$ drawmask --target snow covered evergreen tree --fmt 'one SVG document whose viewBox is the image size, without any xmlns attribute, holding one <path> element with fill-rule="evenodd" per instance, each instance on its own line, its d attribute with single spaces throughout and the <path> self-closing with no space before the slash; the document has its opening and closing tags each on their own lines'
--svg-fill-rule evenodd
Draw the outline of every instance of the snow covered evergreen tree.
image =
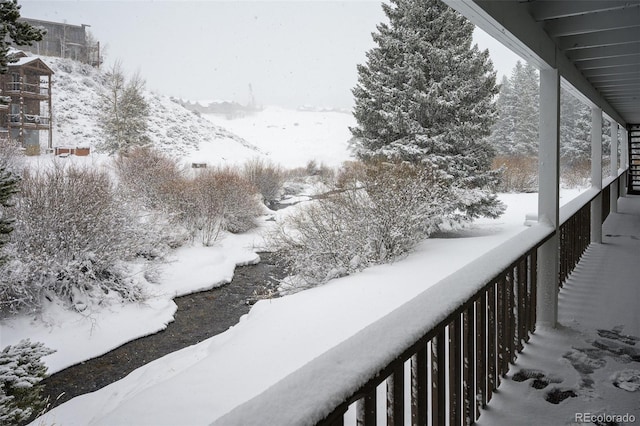
<svg viewBox="0 0 640 426">
<path fill-rule="evenodd" d="M 502 155 L 511 155 L 513 151 L 514 142 L 513 138 L 515 133 L 515 125 L 513 113 L 515 100 L 514 102 L 513 89 L 510 81 L 505 75 L 503 77 L 496 103 L 498 117 L 492 129 L 490 141 L 497 154 Z"/>
<path fill-rule="evenodd" d="M 515 157 L 527 157 L 536 156 L 538 151 L 539 93 L 539 79 L 537 71 L 532 65 L 518 61 L 515 66 L 509 79 L 503 78 L 497 102 L 498 112 L 498 119 L 493 128 L 490 141 L 500 155 Z"/>
<path fill-rule="evenodd" d="M 511 79 L 511 83 L 513 90 L 514 109 L 513 113 L 514 117 L 514 137 L 513 135 L 514 146 L 513 150 L 516 154 L 530 156 L 536 156 L 538 152 L 538 147 L 539 135 L 538 131 L 539 119 L 539 80 L 538 73 L 535 67 L 526 62 L 523 64 L 518 60 L 514 69 Z"/>
<path fill-rule="evenodd" d="M 562 164 L 570 168 L 590 162 L 591 156 L 591 112 L 590 108 L 566 90 L 562 88 L 561 93 L 560 134 L 560 152 Z"/>
<path fill-rule="evenodd" d="M 356 127 L 352 128 L 357 154 L 361 159 L 382 158 L 420 163 L 429 169 L 449 177 L 451 196 L 446 212 L 464 212 L 467 219 L 483 216 L 495 217 L 501 213 L 501 206 L 491 189 L 498 175 L 490 170 L 493 152 L 486 139 L 496 118 L 494 96 L 497 92 L 496 75 L 487 51 L 481 52 L 476 45 L 472 46 L 473 24 L 439 0 L 391 0 L 390 4 L 381 5 L 390 22 L 380 24 L 373 38 L 377 45 L 367 53 L 367 64 L 358 66 L 358 83 L 354 90 Z"/>
<path fill-rule="evenodd" d="M 16 20 L 20 17 L 20 10 L 21 6 L 17 4 L 17 0 L 0 0 L 0 74 L 6 73 L 8 64 L 12 60 L 8 57 L 10 40 L 17 45 L 30 45 L 35 41 L 43 40 L 44 30 L 35 27 L 25 22 L 20 22 Z"/>
<path fill-rule="evenodd" d="M 7 425 L 14 425 L 21 424 L 33 414 L 40 412 L 44 407 L 46 402 L 40 396 L 41 390 L 37 383 L 45 377 L 47 368 L 41 360 L 42 357 L 56 352 L 46 347 L 40 342 L 32 343 L 28 338 L 12 346 L 8 346 L 0 352 L 0 424 Z"/>
<path fill-rule="evenodd" d="M 102 130 L 104 141 L 99 148 L 111 154 L 136 146 L 143 146 L 149 144 L 149 138 L 147 134 L 149 114 L 149 106 L 143 94 L 145 83 L 139 74 L 134 75 L 128 82 L 120 63 L 116 63 L 106 75 L 105 92 L 101 98 L 101 113 L 99 117 L 99 124 Z"/>
<path fill-rule="evenodd" d="M 18 192 L 18 184 L 19 178 L 8 170 L 1 160 L 0 163 L 0 265 L 5 261 L 2 251 L 2 248 L 6 245 L 9 240 L 9 235 L 13 230 L 12 224 L 14 219 L 9 218 L 7 213 L 5 213 L 5 209 L 11 206 L 10 199 L 12 195 Z"/>
</svg>

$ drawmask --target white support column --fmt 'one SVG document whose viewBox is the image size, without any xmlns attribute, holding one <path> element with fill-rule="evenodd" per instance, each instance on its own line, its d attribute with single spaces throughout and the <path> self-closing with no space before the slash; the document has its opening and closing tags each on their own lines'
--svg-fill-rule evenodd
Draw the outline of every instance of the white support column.
<svg viewBox="0 0 640 426">
<path fill-rule="evenodd" d="M 610 177 L 616 180 L 612 183 L 610 193 L 610 213 L 617 213 L 618 209 L 617 203 L 618 197 L 618 183 L 617 179 L 618 173 L 618 125 L 615 121 L 611 121 L 611 127 L 610 172 Z"/>
<path fill-rule="evenodd" d="M 621 132 L 622 140 L 620 141 L 621 145 L 621 163 L 620 167 L 625 170 L 627 170 L 629 166 L 628 141 L 628 134 L 626 128 L 621 126 Z M 622 193 L 621 191 L 622 196 L 626 196 L 628 188 L 627 185 L 627 179 L 624 179 L 622 183 L 623 183 L 623 188 Z M 628 177 L 628 170 L 626 175 Z"/>
<path fill-rule="evenodd" d="M 593 189 L 602 190 L 602 110 L 598 107 L 592 107 L 591 147 L 591 185 Z M 602 243 L 602 194 L 599 194 L 591 203 L 591 243 Z"/>
<path fill-rule="evenodd" d="M 538 217 L 540 222 L 544 222 L 554 227 L 556 231 L 553 237 L 541 246 L 538 251 L 537 319 L 537 323 L 542 326 L 555 327 L 557 323 L 558 299 L 559 284 L 558 280 L 559 272 L 559 187 L 560 169 L 559 165 L 560 91 L 560 76 L 557 69 L 541 69 L 540 74 L 539 173 Z"/>
</svg>

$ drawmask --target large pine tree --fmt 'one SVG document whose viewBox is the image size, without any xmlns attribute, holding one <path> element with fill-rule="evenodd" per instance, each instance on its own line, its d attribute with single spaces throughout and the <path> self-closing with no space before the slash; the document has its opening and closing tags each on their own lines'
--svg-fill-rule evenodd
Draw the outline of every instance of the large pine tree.
<svg viewBox="0 0 640 426">
<path fill-rule="evenodd" d="M 539 121 L 539 79 L 537 70 L 534 66 L 526 62 L 523 64 L 518 60 L 513 71 L 511 84 L 513 92 L 512 96 L 516 102 L 514 106 L 514 152 L 520 155 L 535 156 L 538 154 L 539 135 L 538 131 Z"/>
<path fill-rule="evenodd" d="M 490 138 L 491 143 L 498 155 L 512 155 L 514 151 L 515 119 L 513 112 L 514 110 L 514 105 L 516 101 L 510 79 L 504 76 L 500 85 L 500 91 L 496 102 L 498 114 L 498 118 L 494 125 Z"/>
<path fill-rule="evenodd" d="M 586 164 L 591 160 L 591 109 L 568 91 L 562 88 L 561 95 L 560 134 L 560 154 L 563 165 L 570 168 Z"/>
<path fill-rule="evenodd" d="M 497 92 L 496 74 L 486 51 L 482 52 L 472 42 L 473 24 L 439 0 L 391 0 L 390 4 L 381 5 L 390 22 L 377 25 L 378 32 L 372 35 L 377 46 L 367 52 L 367 64 L 358 66 L 358 83 L 354 90 L 356 127 L 352 128 L 357 155 L 362 159 L 378 157 L 424 164 L 428 168 L 439 171 L 450 178 L 452 198 L 448 211 L 463 211 L 470 218 L 481 216 L 496 216 L 501 212 L 500 204 L 489 188 L 494 184 L 496 176 L 490 169 L 493 151 L 486 140 L 496 116 L 494 97 Z"/>
<path fill-rule="evenodd" d="M 498 110 L 498 119 L 494 126 L 490 139 L 493 147 L 497 150 L 498 154 L 514 157 L 526 157 L 537 156 L 538 150 L 539 98 L 539 77 L 536 69 L 532 65 L 518 61 L 512 71 L 510 78 L 503 78 L 497 102 Z"/>
</svg>

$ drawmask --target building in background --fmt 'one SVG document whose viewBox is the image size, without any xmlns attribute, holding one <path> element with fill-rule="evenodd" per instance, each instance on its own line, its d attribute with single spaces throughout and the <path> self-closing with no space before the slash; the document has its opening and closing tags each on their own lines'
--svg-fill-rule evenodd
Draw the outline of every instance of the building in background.
<svg viewBox="0 0 640 426">
<path fill-rule="evenodd" d="M 0 75 L 0 138 L 9 139 L 19 144 L 24 148 L 27 155 L 39 155 L 41 150 L 40 140 L 41 133 L 47 133 L 47 149 L 52 150 L 52 101 L 51 82 L 53 71 L 39 58 L 35 56 L 27 56 L 24 52 L 15 51 L 10 54 L 16 61 L 8 64 L 8 72 Z"/>
<path fill-rule="evenodd" d="M 19 18 L 19 21 L 27 22 L 32 26 L 45 29 L 46 33 L 41 42 L 34 42 L 32 46 L 15 46 L 22 50 L 31 52 L 38 55 L 51 56 L 73 59 L 99 68 L 102 61 L 100 55 L 100 43 L 92 37 L 85 24 L 77 25 L 26 18 Z"/>
</svg>

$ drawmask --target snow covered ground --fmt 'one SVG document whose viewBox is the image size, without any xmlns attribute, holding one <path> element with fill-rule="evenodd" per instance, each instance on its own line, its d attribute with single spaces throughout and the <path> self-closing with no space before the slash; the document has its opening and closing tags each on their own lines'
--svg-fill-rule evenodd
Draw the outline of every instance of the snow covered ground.
<svg viewBox="0 0 640 426">
<path fill-rule="evenodd" d="M 258 113 L 235 119 L 226 119 L 223 115 L 207 114 L 203 115 L 217 126 L 227 129 L 257 147 L 269 159 L 288 168 L 304 167 L 310 159 L 314 159 L 319 165 L 323 164 L 332 167 L 338 166 L 351 156 L 348 144 L 351 134 L 348 127 L 356 125 L 353 114 L 340 112 L 294 111 L 271 106 Z"/>
<path fill-rule="evenodd" d="M 259 301 L 238 325 L 226 332 L 193 346 L 171 354 L 138 369 L 125 378 L 94 393 L 75 398 L 46 414 L 40 421 L 65 425 L 176 424 L 207 424 L 249 399 L 314 358 L 396 308 L 452 272 L 525 229 L 524 216 L 536 210 L 536 194 L 506 194 L 501 197 L 509 207 L 505 215 L 497 220 L 481 220 L 465 230 L 443 234 L 422 243 L 415 252 L 394 264 L 377 266 L 352 276 L 334 280 L 321 287 L 277 299 Z M 224 239 L 216 250 L 227 253 L 224 246 L 232 241 Z M 256 243 L 249 238 L 248 245 Z M 201 275 L 192 271 L 191 276 Z"/>
</svg>

